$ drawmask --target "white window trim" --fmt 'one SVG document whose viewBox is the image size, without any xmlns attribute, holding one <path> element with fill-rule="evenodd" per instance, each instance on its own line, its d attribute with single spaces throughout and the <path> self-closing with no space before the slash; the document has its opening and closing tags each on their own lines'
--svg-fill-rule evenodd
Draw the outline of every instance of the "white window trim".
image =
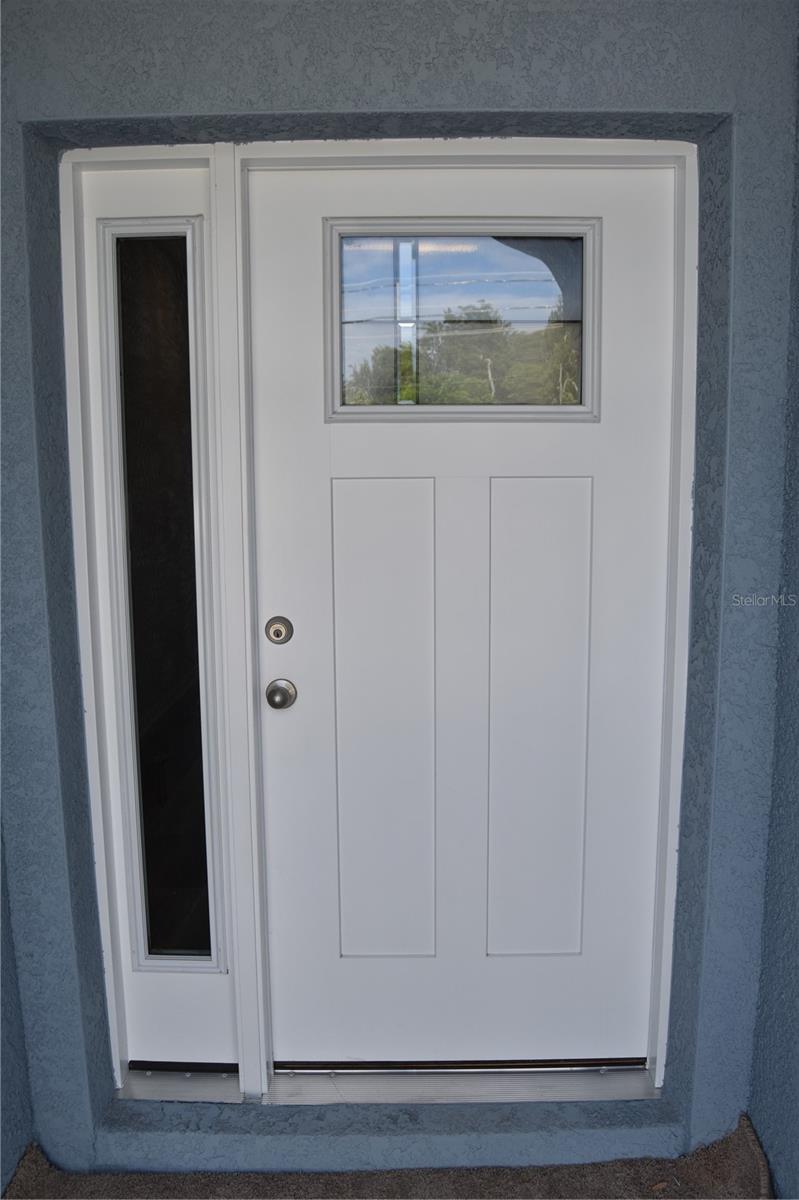
<svg viewBox="0 0 799 1200">
<path fill-rule="evenodd" d="M 96 540 L 93 513 L 94 482 L 103 470 L 102 448 L 92 441 L 89 415 L 81 251 L 80 172 L 160 166 L 207 167 L 211 172 L 210 287 L 205 297 L 210 345 L 206 452 L 217 479 L 211 523 L 215 565 L 220 583 L 214 619 L 219 738 L 220 850 L 226 889 L 226 942 L 235 984 L 241 1090 L 247 1097 L 280 1100 L 284 1085 L 273 1092 L 268 1009 L 268 976 L 260 760 L 260 706 L 256 674 L 257 619 L 254 590 L 249 338 L 246 319 L 248 288 L 246 190 L 251 171 L 428 166 L 439 168 L 649 167 L 673 171 L 675 194 L 675 330 L 666 642 L 658 854 L 648 1062 L 651 1087 L 662 1085 L 668 1026 L 689 638 L 689 601 L 695 413 L 697 221 L 698 197 L 696 146 L 680 142 L 511 139 L 256 143 L 243 146 L 129 147 L 67 152 L 61 163 L 61 228 L 69 446 L 78 618 L 91 808 L 112 1054 L 119 1087 L 124 1083 L 126 1061 L 118 947 L 113 933 L 116 919 L 108 824 L 109 780 L 125 770 L 115 733 L 103 724 L 104 692 L 112 675 L 97 633 L 99 619 L 97 578 L 109 569 L 108 557 Z M 473 1075 L 465 1099 L 491 1099 Z M 566 1098 L 563 1090 L 538 1088 L 536 1099 Z M 380 1083 L 371 1081 L 369 1100 L 380 1099 Z M 612 1071 L 602 1096 L 613 1098 Z"/>
<path fill-rule="evenodd" d="M 491 421 L 599 421 L 601 282 L 601 218 L 491 218 L 471 219 L 439 217 L 399 218 L 328 218 L 323 221 L 325 336 L 325 420 L 337 423 Z M 442 235 L 451 233 L 478 236 L 579 237 L 583 242 L 582 321 L 582 352 L 581 405 L 413 405 L 406 407 L 394 405 L 348 406 L 341 403 L 341 297 L 340 238 L 349 236 L 394 235 Z"/>
</svg>

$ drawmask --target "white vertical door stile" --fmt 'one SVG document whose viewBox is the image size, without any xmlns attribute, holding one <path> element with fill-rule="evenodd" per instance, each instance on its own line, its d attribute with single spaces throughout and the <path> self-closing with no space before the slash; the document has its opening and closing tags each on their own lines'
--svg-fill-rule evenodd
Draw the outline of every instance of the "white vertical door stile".
<svg viewBox="0 0 799 1200">
<path fill-rule="evenodd" d="M 675 302 L 675 170 L 669 165 L 467 163 L 319 164 L 309 155 L 289 170 L 269 158 L 245 160 L 243 210 L 246 237 L 258 611 L 260 626 L 275 613 L 291 618 L 295 635 L 284 645 L 259 642 L 260 682 L 289 677 L 298 689 L 296 704 L 282 712 L 262 706 L 272 1035 L 276 1061 L 530 1060 L 643 1058 L 647 1054 L 656 876 L 665 641 Z M 330 362 L 325 350 L 330 278 L 324 255 L 330 223 L 427 221 L 437 228 L 525 218 L 591 222 L 601 235 L 596 354 L 587 365 L 599 405 L 594 419 L 420 418 L 408 411 L 387 422 L 326 416 Z"/>
</svg>

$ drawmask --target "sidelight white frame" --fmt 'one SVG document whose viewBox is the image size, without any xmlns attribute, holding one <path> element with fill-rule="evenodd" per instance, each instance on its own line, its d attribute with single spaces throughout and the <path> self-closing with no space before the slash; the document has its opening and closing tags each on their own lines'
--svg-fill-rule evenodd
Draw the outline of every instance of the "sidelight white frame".
<svg viewBox="0 0 799 1200">
<path fill-rule="evenodd" d="M 257 717 L 254 698 L 241 684 L 251 679 L 249 536 L 242 516 L 250 510 L 245 494 L 247 433 L 239 427 L 238 372 L 241 355 L 236 308 L 236 228 L 233 147 L 193 146 L 69 152 L 61 163 L 61 227 L 68 427 L 78 621 L 92 823 L 112 1056 L 116 1085 L 123 1086 L 127 1075 L 125 1000 L 117 930 L 126 899 L 131 903 L 138 952 L 133 967 L 166 971 L 231 971 L 234 979 L 241 1084 L 249 1094 L 261 1096 L 266 1070 L 263 1032 L 265 948 L 255 895 L 260 839 L 257 810 L 259 753 L 251 740 Z M 132 742 L 132 681 L 122 503 L 115 287 L 111 246 L 116 235 L 194 231 L 189 310 L 198 331 L 192 346 L 192 413 L 198 600 L 207 790 L 210 808 L 209 864 L 216 862 L 214 896 L 220 952 L 215 961 L 178 958 L 140 961 L 142 927 L 135 748 Z M 190 213 L 180 217 L 101 220 L 98 224 L 100 259 L 97 279 L 84 278 L 83 175 L 90 172 L 151 170 L 155 167 L 209 171 L 210 209 L 207 222 Z M 121 805 L 126 821 L 124 880 L 116 875 L 111 811 Z M 100 328 L 87 329 L 87 294 L 93 288 L 102 299 Z M 98 345 L 103 381 L 98 389 L 91 384 L 90 360 Z M 98 511 L 108 490 L 109 511 Z"/>
<path fill-rule="evenodd" d="M 82 277 L 81 177 L 85 170 L 133 170 L 157 166 L 205 168 L 210 172 L 211 202 L 204 281 L 207 423 L 197 429 L 212 483 L 205 497 L 214 583 L 211 628 L 201 627 L 214 649 L 213 688 L 216 707 L 212 733 L 217 761 L 219 838 L 227 952 L 235 990 L 240 1087 L 245 1096 L 275 1103 L 303 1101 L 301 1086 L 272 1085 L 260 758 L 260 688 L 257 674 L 259 623 L 254 583 L 249 339 L 248 180 L 252 171 L 435 168 L 652 168 L 673 173 L 675 201 L 675 274 L 673 404 L 660 805 L 648 1060 L 650 1094 L 662 1085 L 667 1041 L 689 640 L 689 598 L 694 457 L 698 228 L 698 190 L 696 146 L 659 140 L 479 139 L 270 143 L 108 148 L 67 152 L 61 163 L 61 229 L 68 426 L 78 621 L 93 833 L 112 1054 L 118 1086 L 124 1082 L 126 1057 L 113 865 L 108 814 L 118 787 L 136 787 L 117 724 L 106 723 L 119 666 L 108 644 L 129 655 L 128 635 L 118 607 L 108 601 L 114 567 L 112 548 L 97 533 L 95 498 L 107 470 L 109 447 L 97 433 L 86 359 L 86 282 Z M 449 1099 L 486 1101 L 498 1094 L 482 1086 L 480 1073 L 463 1072 Z M 396 1086 L 371 1076 L 362 1091 L 349 1090 L 349 1101 L 396 1100 Z M 551 1088 L 542 1081 L 528 1093 L 531 1099 L 582 1098 L 583 1084 L 570 1091 L 561 1078 Z M 608 1072 L 596 1098 L 641 1095 L 617 1072 Z M 335 1087 L 327 1094 L 312 1082 L 305 1102 L 339 1101 Z M 101 625 L 112 637 L 100 638 Z"/>
<path fill-rule="evenodd" d="M 119 773 L 126 856 L 130 868 L 126 879 L 134 970 L 226 972 L 222 853 L 219 814 L 219 775 L 217 694 L 215 652 L 217 639 L 215 589 L 218 544 L 210 501 L 214 485 L 208 419 L 207 353 L 202 349 L 205 338 L 205 296 L 209 286 L 204 261 L 204 233 L 202 216 L 181 217 L 103 218 L 98 223 L 98 278 L 102 388 L 102 435 L 108 494 L 111 499 L 107 553 L 113 581 L 110 600 L 114 608 L 112 620 L 120 635 L 114 642 L 116 694 L 116 734 L 124 767 Z M 146 893 L 143 838 L 139 810 L 139 767 L 136 746 L 133 689 L 133 651 L 128 598 L 127 536 L 125 519 L 122 414 L 118 320 L 119 303 L 116 258 L 119 238 L 182 236 L 186 239 L 193 497 L 205 822 L 211 950 L 209 956 L 150 954 L 147 947 Z"/>
</svg>

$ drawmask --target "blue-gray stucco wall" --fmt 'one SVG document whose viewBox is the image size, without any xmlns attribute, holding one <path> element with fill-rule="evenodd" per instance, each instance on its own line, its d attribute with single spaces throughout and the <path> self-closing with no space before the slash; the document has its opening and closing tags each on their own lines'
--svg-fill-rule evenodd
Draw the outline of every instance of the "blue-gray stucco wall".
<svg viewBox="0 0 799 1200">
<path fill-rule="evenodd" d="M 2 1148 L 0 1162 L 0 1193 L 4 1190 L 21 1154 L 33 1136 L 33 1132 L 24 1031 L 17 979 L 16 960 L 11 931 L 4 868 L 2 886 L 2 996 L 3 1010 L 2 1033 L 2 1096 L 0 1100 L 2 1116 Z"/>
<path fill-rule="evenodd" d="M 799 1197 L 799 864 L 796 857 L 799 850 L 799 237 L 795 238 L 793 261 L 793 328 L 789 366 L 788 448 L 786 466 L 784 563 L 781 593 L 794 602 L 780 611 L 778 683 L 773 806 L 770 825 L 761 973 L 750 1113 L 769 1159 L 777 1195 Z M 795 219 L 799 216 L 799 159 L 797 155 Z"/>
<path fill-rule="evenodd" d="M 674 1154 L 728 1131 L 749 1102 L 758 989 L 777 695 L 778 611 L 735 608 L 732 594 L 777 591 L 781 579 L 795 108 L 796 4 L 782 0 L 413 0 L 397 6 L 378 0 L 8 0 L 5 10 L 4 271 L 4 824 L 10 916 L 15 943 L 36 1136 L 50 1156 L 65 1166 L 255 1169 L 571 1161 L 639 1154 Z M 289 1108 L 113 1102 L 88 814 L 71 556 L 58 256 L 56 163 L 64 146 L 271 137 L 452 135 L 457 133 L 669 137 L 697 141 L 700 154 L 700 323 L 691 649 L 670 1050 L 663 1100 L 618 1104 Z"/>
</svg>

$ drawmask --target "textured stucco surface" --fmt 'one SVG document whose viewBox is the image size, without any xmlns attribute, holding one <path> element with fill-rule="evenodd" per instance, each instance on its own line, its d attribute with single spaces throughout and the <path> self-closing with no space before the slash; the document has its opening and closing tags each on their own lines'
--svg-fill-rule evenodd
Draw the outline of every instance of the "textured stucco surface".
<svg viewBox="0 0 799 1200">
<path fill-rule="evenodd" d="M 729 1131 L 748 1102 L 757 996 L 775 718 L 778 623 L 776 610 L 742 613 L 732 605 L 732 593 L 776 589 L 780 579 L 794 147 L 796 6 L 788 0 L 498 0 L 428 0 L 392 6 L 379 0 L 170 0 L 168 4 L 90 0 L 8 0 L 5 18 L 5 362 L 4 385 L 6 792 L 3 826 L 9 852 L 8 883 L 37 1132 L 47 1153 L 61 1165 L 172 1168 L 334 1167 L 566 1161 L 638 1154 L 672 1154 Z M 701 174 L 699 386 L 691 659 L 670 1055 L 664 1101 L 641 1104 L 298 1109 L 113 1103 L 106 1037 L 86 790 L 71 560 L 58 274 L 56 161 L 62 146 L 271 137 L 456 135 L 460 133 L 682 137 L 699 142 Z"/>
<path fill-rule="evenodd" d="M 794 242 L 793 269 L 793 328 L 789 369 L 789 403 L 784 560 L 781 593 L 793 601 L 780 610 L 779 653 L 773 808 L 770 827 L 760 989 L 750 1111 L 769 1160 L 778 1196 L 799 1197 L 799 866 L 796 859 L 799 848 L 799 231 Z M 798 155 L 795 200 L 799 211 L 799 159 Z"/>
<path fill-rule="evenodd" d="M 26 1052 L 16 969 L 16 961 L 11 931 L 3 866 L 2 893 L 2 990 L 3 1010 L 2 1033 L 2 1055 L 0 1059 L 2 1066 L 2 1156 L 0 1164 L 0 1193 L 4 1190 L 20 1156 L 31 1139 L 33 1133 Z"/>
</svg>

